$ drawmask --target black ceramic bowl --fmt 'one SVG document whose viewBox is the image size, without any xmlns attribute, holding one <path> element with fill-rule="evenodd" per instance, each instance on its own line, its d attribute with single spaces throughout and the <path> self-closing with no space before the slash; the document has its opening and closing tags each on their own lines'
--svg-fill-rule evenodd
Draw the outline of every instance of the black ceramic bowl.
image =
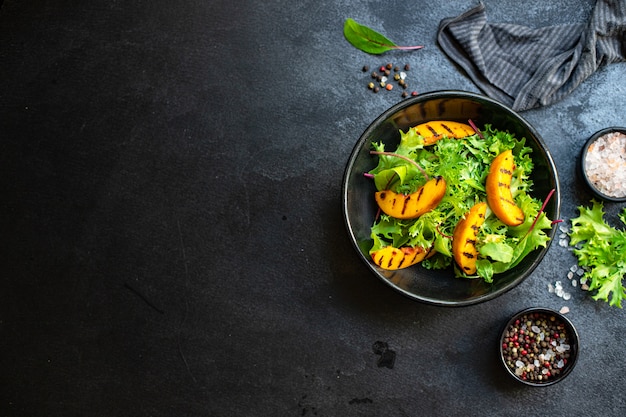
<svg viewBox="0 0 626 417">
<path fill-rule="evenodd" d="M 589 173 L 587 167 L 587 157 L 590 152 L 590 147 L 595 144 L 598 139 L 608 134 L 615 132 L 626 134 L 626 127 L 608 127 L 597 132 L 588 139 L 582 150 L 580 158 L 580 171 L 583 178 L 594 195 L 603 200 L 613 202 L 626 202 L 626 196 L 614 196 L 608 195 L 597 187 L 596 181 L 601 178 L 605 177 L 604 173 L 596 174 Z M 606 176 L 611 176 L 615 178 L 617 168 L 604 165 L 607 171 Z M 620 169 L 622 177 L 626 175 L 626 169 L 622 164 Z"/>
<path fill-rule="evenodd" d="M 526 137 L 526 144 L 533 149 L 532 157 L 535 165 L 532 177 L 534 184 L 533 196 L 543 201 L 552 189 L 556 191 L 544 210 L 550 219 L 559 219 L 560 199 L 558 176 L 552 157 L 543 140 L 532 126 L 516 113 L 499 102 L 477 94 L 459 91 L 441 91 L 423 94 L 406 99 L 390 108 L 373 121 L 358 140 L 347 163 L 342 184 L 342 201 L 345 223 L 351 240 L 359 255 L 374 275 L 399 292 L 415 300 L 439 306 L 464 306 L 486 301 L 494 298 L 513 288 L 527 278 L 538 265 L 550 246 L 538 249 L 530 254 L 514 268 L 504 273 L 496 275 L 491 285 L 480 279 L 455 279 L 452 267 L 444 270 L 428 270 L 419 265 L 393 271 L 382 269 L 372 262 L 368 252 L 372 245 L 370 231 L 377 212 L 377 207 L 374 197 L 375 187 L 372 181 L 362 175 L 376 166 L 378 158 L 369 154 L 373 141 L 383 141 L 388 149 L 396 149 L 400 139 L 399 130 L 405 131 L 410 127 L 433 120 L 448 120 L 466 123 L 470 118 L 479 128 L 488 123 L 501 130 L 507 130 L 518 138 Z M 555 232 L 554 227 L 549 234 L 551 242 Z"/>
<path fill-rule="evenodd" d="M 563 380 L 572 370 L 577 362 L 579 349 L 579 340 L 577 332 L 570 320 L 559 312 L 545 308 L 528 308 L 514 315 L 504 326 L 499 342 L 499 357 L 508 374 L 517 381 L 530 386 L 542 387 L 551 385 Z"/>
</svg>

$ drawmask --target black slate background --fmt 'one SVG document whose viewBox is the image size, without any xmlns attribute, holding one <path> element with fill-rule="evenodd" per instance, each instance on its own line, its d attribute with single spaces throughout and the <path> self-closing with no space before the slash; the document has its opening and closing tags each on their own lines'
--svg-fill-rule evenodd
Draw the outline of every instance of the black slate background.
<svg viewBox="0 0 626 417">
<path fill-rule="evenodd" d="M 374 1 L 199 1 L 7 1 L 0 8 L 0 260 L 0 416 L 335 416 L 492 415 L 615 416 L 624 414 L 624 311 L 594 301 L 579 289 L 569 302 L 547 293 L 548 284 L 564 277 L 575 260 L 568 250 L 554 243 L 544 261 L 528 280 L 502 297 L 477 306 L 449 309 L 417 304 L 392 291 L 369 274 L 348 241 L 340 211 L 340 188 L 344 165 L 360 133 L 382 111 L 401 100 L 399 92 L 369 93 L 361 66 L 387 62 L 410 63 L 409 84 L 419 92 L 447 89 L 478 90 L 435 46 L 437 22 L 471 8 L 475 1 L 428 2 Z M 591 197 L 576 174 L 576 159 L 586 138 L 606 125 L 626 125 L 624 64 L 616 64 L 598 71 L 562 103 L 522 114 L 538 129 L 553 153 L 562 183 L 562 218 L 568 221 Z M 580 361 L 568 380 L 545 389 L 528 389 L 507 379 L 495 356 L 498 331 L 511 314 L 531 305 L 559 309 L 566 304 L 582 341 Z M 490 21 L 538 26 L 587 20 L 594 1 L 485 1 Z M 424 50 L 372 57 L 354 49 L 343 39 L 342 24 L 347 16 L 382 31 L 398 43 L 423 43 Z M 394 368 L 378 367 L 372 344 L 384 340 L 396 354 Z M 605 206 L 615 226 L 619 204 Z"/>
</svg>

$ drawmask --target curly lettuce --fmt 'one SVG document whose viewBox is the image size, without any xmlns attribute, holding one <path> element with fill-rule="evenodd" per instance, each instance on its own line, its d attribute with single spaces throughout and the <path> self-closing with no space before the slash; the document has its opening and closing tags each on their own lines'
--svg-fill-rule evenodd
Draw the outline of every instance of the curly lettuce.
<svg viewBox="0 0 626 417">
<path fill-rule="evenodd" d="M 615 307 L 622 308 L 622 300 L 626 298 L 626 289 L 623 284 L 623 279 L 626 274 L 626 231 L 617 229 L 609 225 L 604 218 L 603 204 L 592 199 L 592 208 L 586 208 L 582 206 L 578 207 L 579 213 L 578 217 L 571 219 L 572 227 L 569 233 L 570 245 L 575 247 L 573 251 L 577 257 L 579 265 L 585 269 L 585 276 L 589 283 L 589 291 L 593 292 L 592 297 L 596 300 L 602 300 Z M 626 207 L 618 217 L 626 225 Z"/>
</svg>

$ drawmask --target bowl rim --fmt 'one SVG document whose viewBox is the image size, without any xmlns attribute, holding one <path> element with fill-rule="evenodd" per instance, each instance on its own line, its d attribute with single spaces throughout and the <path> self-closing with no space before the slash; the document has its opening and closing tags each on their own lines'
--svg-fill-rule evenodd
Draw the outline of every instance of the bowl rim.
<svg viewBox="0 0 626 417">
<path fill-rule="evenodd" d="M 544 140 L 534 127 L 520 114 L 501 102 L 481 94 L 462 90 L 436 90 L 407 98 L 385 110 L 368 125 L 354 145 L 347 162 L 343 175 L 341 192 L 343 219 L 352 245 L 371 272 L 381 281 L 390 287 L 413 300 L 431 305 L 443 307 L 462 307 L 474 305 L 491 300 L 506 293 L 516 287 L 533 273 L 540 262 L 534 262 L 517 278 L 500 290 L 483 294 L 471 299 L 456 301 L 443 300 L 414 294 L 394 284 L 389 280 L 383 278 L 370 262 L 362 255 L 357 238 L 353 230 L 348 209 L 348 188 L 351 169 L 358 157 L 359 151 L 378 124 L 397 112 L 413 105 L 433 99 L 460 98 L 485 102 L 508 111 L 520 120 L 545 151 L 547 162 L 554 175 L 554 185 L 555 191 L 552 197 L 556 215 L 555 219 L 560 216 L 561 202 L 560 183 L 557 168 L 550 151 Z M 554 227 L 548 232 L 549 238 L 545 248 L 539 248 L 543 252 L 542 259 L 550 248 L 556 234 L 556 228 Z"/>
<path fill-rule="evenodd" d="M 590 145 L 596 141 L 600 137 L 606 134 L 614 132 L 620 132 L 626 135 L 626 127 L 614 126 L 610 126 L 602 129 L 596 132 L 587 139 L 581 151 L 580 162 L 580 171 L 583 178 L 590 191 L 599 198 L 605 201 L 619 203 L 626 202 L 626 197 L 615 197 L 609 196 L 603 193 L 595 187 L 588 177 L 586 171 L 586 156 Z"/>
<path fill-rule="evenodd" d="M 562 313 L 553 309 L 545 307 L 528 307 L 512 315 L 502 328 L 498 341 L 499 345 L 498 350 L 498 355 L 501 363 L 504 367 L 509 375 L 515 380 L 525 385 L 536 387 L 544 387 L 553 385 L 563 380 L 572 372 L 578 361 L 580 346 L 579 334 L 571 320 Z M 570 346 L 573 346 L 572 352 L 566 368 L 559 377 L 544 383 L 538 383 L 521 379 L 515 375 L 507 365 L 504 356 L 502 347 L 503 343 L 504 335 L 509 326 L 517 319 L 523 315 L 531 313 L 540 313 L 550 315 L 554 315 L 566 325 L 570 338 Z"/>
</svg>

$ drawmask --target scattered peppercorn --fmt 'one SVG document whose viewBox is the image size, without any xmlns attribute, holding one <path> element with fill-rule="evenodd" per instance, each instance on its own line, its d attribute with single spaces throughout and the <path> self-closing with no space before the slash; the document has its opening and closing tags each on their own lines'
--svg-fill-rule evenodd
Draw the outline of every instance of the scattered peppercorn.
<svg viewBox="0 0 626 417">
<path fill-rule="evenodd" d="M 400 71 L 400 67 L 391 63 L 387 63 L 378 67 L 378 72 L 376 69 L 370 73 L 371 78 L 376 81 L 367 84 L 369 89 L 376 93 L 382 88 L 384 88 L 388 91 L 393 90 L 394 86 L 391 82 L 388 81 L 392 71 L 394 72 L 393 81 L 400 87 L 405 90 L 406 90 L 408 86 L 405 80 L 407 76 L 406 72 Z M 362 70 L 364 72 L 370 72 L 370 65 L 363 65 Z M 401 96 L 404 98 L 408 97 L 409 93 L 403 90 Z M 408 71 L 410 69 L 410 65 L 408 63 L 404 65 L 404 71 Z M 412 96 L 417 95 L 416 91 L 411 93 Z"/>
</svg>

